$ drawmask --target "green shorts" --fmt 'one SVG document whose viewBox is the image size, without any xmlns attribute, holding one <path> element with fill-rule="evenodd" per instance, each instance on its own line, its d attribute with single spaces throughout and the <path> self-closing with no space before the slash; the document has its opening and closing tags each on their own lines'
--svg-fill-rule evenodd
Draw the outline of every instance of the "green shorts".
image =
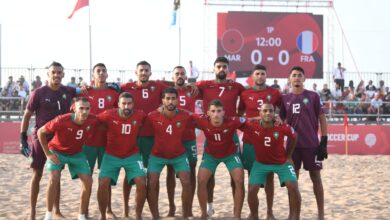
<svg viewBox="0 0 390 220">
<path fill-rule="evenodd" d="M 128 184 L 134 184 L 133 178 L 138 177 L 146 176 L 145 170 L 143 164 L 141 154 L 137 153 L 127 158 L 120 158 L 106 153 L 103 159 L 102 164 L 99 175 L 99 178 L 111 178 L 111 185 L 116 185 L 120 170 L 123 167 L 125 171 L 127 179 Z"/>
<path fill-rule="evenodd" d="M 176 175 L 180 172 L 190 172 L 189 163 L 186 153 L 175 158 L 169 159 L 158 157 L 151 155 L 149 159 L 149 162 L 148 173 L 161 173 L 161 172 L 165 165 L 171 165 L 175 171 Z"/>
<path fill-rule="evenodd" d="M 197 161 L 197 151 L 196 140 L 190 140 L 188 141 L 183 141 L 183 144 L 186 150 L 187 156 L 188 159 L 190 164 L 195 164 Z"/>
<path fill-rule="evenodd" d="M 267 177 L 269 173 L 275 173 L 278 175 L 281 187 L 282 186 L 284 186 L 286 182 L 291 181 L 297 181 L 297 179 L 295 171 L 293 165 L 289 164 L 265 164 L 255 161 L 251 170 L 251 174 L 249 178 L 249 184 L 257 184 L 263 187 L 265 186 L 266 180 Z"/>
<path fill-rule="evenodd" d="M 218 165 L 222 162 L 225 163 L 226 167 L 228 168 L 229 172 L 236 168 L 241 168 L 242 170 L 243 166 L 240 157 L 238 153 L 235 153 L 223 158 L 216 158 L 206 153 L 204 153 L 202 158 L 202 162 L 200 166 L 200 168 L 205 168 L 209 170 L 214 174 Z"/>
<path fill-rule="evenodd" d="M 256 154 L 254 148 L 255 147 L 251 144 L 244 143 L 243 145 L 242 160 L 244 168 L 250 172 L 253 164 L 256 159 Z"/>
<path fill-rule="evenodd" d="M 152 148 L 154 144 L 154 137 L 150 136 L 144 136 L 146 137 L 139 136 L 137 139 L 137 144 L 139 147 L 140 152 L 142 157 L 143 163 L 145 167 L 148 167 L 149 158 Z"/>
<path fill-rule="evenodd" d="M 46 168 L 49 172 L 57 170 L 60 172 L 67 163 L 68 167 L 72 179 L 77 179 L 79 174 L 91 175 L 90 168 L 86 157 L 84 153 L 82 152 L 71 155 L 69 155 L 63 154 L 53 150 L 49 151 L 57 155 L 58 159 L 60 160 L 60 164 L 56 164 L 52 162 L 49 160 L 46 161 Z"/>
<path fill-rule="evenodd" d="M 242 153 L 240 153 L 241 151 L 240 146 L 240 142 L 237 132 L 235 132 L 233 136 L 233 141 L 237 148 L 237 152 L 240 154 Z M 204 145 L 204 150 L 207 146 L 207 141 L 205 138 Z"/>
<path fill-rule="evenodd" d="M 97 160 L 98 164 L 98 169 L 100 169 L 105 151 L 105 148 L 103 147 L 95 147 L 84 145 L 83 148 L 83 152 L 84 152 L 86 156 L 91 169 L 91 172 L 92 174 Z"/>
</svg>

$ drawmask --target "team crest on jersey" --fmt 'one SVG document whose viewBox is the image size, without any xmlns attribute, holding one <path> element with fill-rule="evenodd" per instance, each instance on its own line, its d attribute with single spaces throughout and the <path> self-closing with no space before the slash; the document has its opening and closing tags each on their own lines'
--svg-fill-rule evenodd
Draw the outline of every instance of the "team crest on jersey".
<svg viewBox="0 0 390 220">
<path fill-rule="evenodd" d="M 294 135 L 295 131 L 293 127 L 289 127 L 291 128 L 292 135 L 293 133 Z"/>
<path fill-rule="evenodd" d="M 92 128 L 89 126 L 87 126 L 86 129 L 88 131 Z"/>
<path fill-rule="evenodd" d="M 132 123 L 134 125 L 138 124 L 136 123 L 138 122 L 134 120 Z"/>
<path fill-rule="evenodd" d="M 155 90 L 155 86 L 151 86 L 150 88 L 153 92 Z"/>
<path fill-rule="evenodd" d="M 66 99 L 67 97 L 66 93 L 65 95 L 64 93 L 62 96 L 63 99 Z"/>
<path fill-rule="evenodd" d="M 181 122 L 177 122 L 176 125 L 177 127 L 181 127 Z"/>
<path fill-rule="evenodd" d="M 228 129 L 224 129 L 223 132 L 223 133 L 227 133 L 229 130 Z"/>
<path fill-rule="evenodd" d="M 232 86 L 228 86 L 228 89 L 231 90 L 232 90 Z"/>
<path fill-rule="evenodd" d="M 112 100 L 112 97 L 111 96 L 107 96 L 107 100 L 110 101 Z"/>
<path fill-rule="evenodd" d="M 278 139 L 279 135 L 279 132 L 274 132 L 273 135 L 275 138 L 276 139 Z"/>
<path fill-rule="evenodd" d="M 189 92 L 188 91 L 186 95 L 189 97 L 191 97 L 191 93 Z"/>
<path fill-rule="evenodd" d="M 304 104 L 307 105 L 309 101 L 308 98 L 304 98 L 303 101 Z"/>
<path fill-rule="evenodd" d="M 269 100 L 270 102 L 272 97 L 269 93 L 266 98 L 267 98 L 268 102 Z"/>
</svg>

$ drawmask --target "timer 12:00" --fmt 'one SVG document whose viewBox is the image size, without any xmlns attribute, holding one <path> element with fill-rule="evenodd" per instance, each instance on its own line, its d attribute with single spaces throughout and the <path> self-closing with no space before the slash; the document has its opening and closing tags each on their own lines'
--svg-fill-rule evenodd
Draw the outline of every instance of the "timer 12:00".
<svg viewBox="0 0 390 220">
<path fill-rule="evenodd" d="M 263 37 L 257 37 L 256 40 L 256 45 L 260 47 L 265 47 L 267 46 L 272 47 L 277 46 L 275 47 L 280 47 L 282 43 L 282 41 L 280 37 L 271 37 L 267 38 Z"/>
</svg>

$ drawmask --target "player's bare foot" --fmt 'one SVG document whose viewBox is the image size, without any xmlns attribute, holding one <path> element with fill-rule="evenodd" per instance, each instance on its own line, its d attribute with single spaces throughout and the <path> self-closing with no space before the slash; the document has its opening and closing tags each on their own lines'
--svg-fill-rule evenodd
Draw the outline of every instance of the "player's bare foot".
<svg viewBox="0 0 390 220">
<path fill-rule="evenodd" d="M 203 220 L 207 220 L 207 215 L 203 215 L 198 219 Z"/>
<path fill-rule="evenodd" d="M 176 206 L 171 206 L 170 205 L 169 210 L 167 217 L 174 217 L 175 216 Z"/>
<path fill-rule="evenodd" d="M 123 215 L 122 213 L 123 218 L 128 219 L 129 217 L 129 206 L 125 207 L 124 208 Z"/>
<path fill-rule="evenodd" d="M 273 214 L 274 213 L 267 213 L 267 217 L 266 220 L 276 220 L 276 219 Z"/>
<path fill-rule="evenodd" d="M 117 219 L 116 215 L 111 211 L 113 210 L 107 210 L 106 214 L 107 218 L 108 219 L 112 219 L 117 220 Z"/>
<path fill-rule="evenodd" d="M 249 216 L 248 215 L 247 220 L 259 220 L 258 216 L 252 216 L 250 213 Z"/>
<path fill-rule="evenodd" d="M 53 215 L 53 219 L 66 219 L 64 215 L 60 212 L 54 212 Z"/>
<path fill-rule="evenodd" d="M 27 220 L 35 220 L 35 216 L 36 214 L 35 210 L 31 210 L 29 214 L 28 212 L 28 215 Z"/>
</svg>

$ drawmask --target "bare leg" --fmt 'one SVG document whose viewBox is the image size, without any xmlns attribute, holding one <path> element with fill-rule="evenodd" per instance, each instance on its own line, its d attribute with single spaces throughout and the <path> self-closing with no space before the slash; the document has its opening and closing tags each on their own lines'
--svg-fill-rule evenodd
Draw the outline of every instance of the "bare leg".
<svg viewBox="0 0 390 220">
<path fill-rule="evenodd" d="M 288 219 L 290 219 L 293 217 L 291 216 L 293 212 L 292 207 L 293 206 L 289 205 L 289 214 Z M 290 194 L 291 194 L 289 190 L 288 192 L 289 204 L 293 203 L 292 199 Z M 295 169 L 295 173 L 296 173 L 297 180 L 299 180 L 299 169 Z"/>
<path fill-rule="evenodd" d="M 109 196 L 109 187 L 111 180 L 110 178 L 99 178 L 99 183 L 97 195 L 98 197 L 98 201 L 100 214 L 99 219 L 101 220 L 105 220 L 106 218 L 106 212 L 108 204 Z"/>
<path fill-rule="evenodd" d="M 175 189 L 176 185 L 175 173 L 173 168 L 171 165 L 167 165 L 167 174 L 166 178 L 167 190 L 169 205 L 169 211 L 167 217 L 174 217 L 175 215 L 176 208 L 174 200 Z"/>
<path fill-rule="evenodd" d="M 109 185 L 109 196 L 107 209 L 107 213 L 106 213 L 108 217 L 108 218 L 113 219 L 117 219 L 116 215 L 113 212 L 111 206 L 111 196 L 112 194 L 111 185 Z"/>
<path fill-rule="evenodd" d="M 58 184 L 60 180 L 60 175 L 61 175 L 60 171 L 56 170 L 52 171 L 51 171 L 49 175 L 49 181 L 47 189 L 46 201 L 47 211 L 52 212 L 56 195 L 57 192 L 56 192 Z"/>
<path fill-rule="evenodd" d="M 196 162 L 190 164 L 190 178 L 191 190 L 191 194 L 189 204 L 189 215 L 190 217 L 193 216 L 192 210 L 194 197 L 195 193 L 196 185 Z"/>
<path fill-rule="evenodd" d="M 298 182 L 296 181 L 290 181 L 285 183 L 289 193 L 289 206 L 291 211 L 289 216 L 289 220 L 299 220 L 300 218 L 301 201 L 301 197 L 298 186 Z"/>
<path fill-rule="evenodd" d="M 83 185 L 80 197 L 80 203 L 79 214 L 85 214 L 87 210 L 88 207 L 91 194 L 92 186 L 92 176 L 90 175 L 82 174 L 78 174 L 79 177 Z"/>
<path fill-rule="evenodd" d="M 245 197 L 244 184 L 244 173 L 242 168 L 234 168 L 230 173 L 231 176 L 234 181 L 235 188 L 234 201 L 234 219 L 241 219 L 241 213 L 243 205 L 244 197 Z"/>
<path fill-rule="evenodd" d="M 275 218 L 273 214 L 273 208 L 274 190 L 274 173 L 269 173 L 267 176 L 266 184 L 264 189 L 265 189 L 267 205 L 267 220 L 275 220 Z"/>
<path fill-rule="evenodd" d="M 211 204 L 213 203 L 214 190 L 215 186 L 215 177 L 213 174 L 209 179 L 209 180 L 207 184 L 208 197 L 207 198 L 208 203 Z M 215 212 L 213 207 L 208 207 L 207 213 L 210 218 L 214 213 Z"/>
<path fill-rule="evenodd" d="M 133 179 L 136 185 L 136 195 L 135 199 L 136 209 L 136 215 L 135 219 L 138 220 L 142 219 L 142 212 L 146 198 L 147 191 L 146 182 L 146 177 L 137 177 Z"/>
<path fill-rule="evenodd" d="M 159 218 L 158 206 L 159 188 L 159 180 L 160 174 L 158 173 L 149 173 L 148 175 L 147 182 L 148 180 L 147 189 L 147 199 L 149 204 L 149 208 L 151 212 L 152 216 L 152 217 L 154 220 Z"/>
<path fill-rule="evenodd" d="M 203 219 L 207 219 L 207 211 L 208 193 L 209 193 L 208 188 L 209 179 L 211 178 L 212 174 L 210 171 L 210 170 L 203 168 L 199 168 L 198 175 L 198 197 L 199 203 L 201 210 L 201 215 L 200 219 L 205 220 Z"/>
<path fill-rule="evenodd" d="M 317 204 L 318 212 L 318 219 L 320 220 L 324 219 L 324 193 L 321 176 L 320 170 L 316 171 L 309 171 L 310 177 L 312 181 L 313 185 L 313 189 L 315 196 Z"/>
<path fill-rule="evenodd" d="M 250 210 L 250 216 L 248 219 L 254 220 L 258 220 L 258 208 L 259 204 L 258 193 L 260 186 L 258 185 L 250 184 L 248 187 L 248 203 Z"/>
<path fill-rule="evenodd" d="M 123 180 L 123 196 L 124 206 L 123 213 L 123 217 L 128 218 L 129 216 L 129 199 L 132 186 L 128 184 L 127 180 L 127 176 L 125 176 L 125 178 Z"/>
<path fill-rule="evenodd" d="M 39 184 L 42 177 L 43 169 L 43 168 L 41 169 L 33 168 L 33 172 L 31 180 L 30 193 L 30 213 L 28 219 L 31 220 L 35 220 L 37 199 L 39 192 Z"/>
</svg>

